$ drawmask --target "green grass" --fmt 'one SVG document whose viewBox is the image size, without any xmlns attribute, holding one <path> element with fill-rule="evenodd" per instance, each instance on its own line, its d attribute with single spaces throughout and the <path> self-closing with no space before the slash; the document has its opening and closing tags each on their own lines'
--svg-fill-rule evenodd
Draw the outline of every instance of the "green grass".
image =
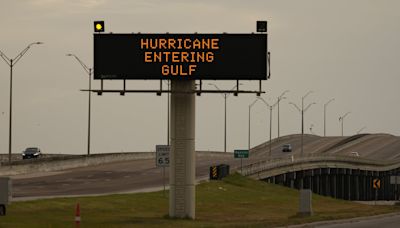
<svg viewBox="0 0 400 228">
<path fill-rule="evenodd" d="M 0 218 L 0 227 L 74 227 L 75 203 L 80 202 L 81 212 L 81 227 L 218 227 L 271 227 L 281 225 L 296 224 L 317 221 L 372 215 L 399 211 L 399 207 L 391 206 L 375 206 L 363 205 L 341 200 L 336 200 L 331 198 L 313 195 L 313 203 L 314 215 L 310 217 L 297 217 L 299 191 L 245 178 L 235 173 L 221 181 L 213 181 L 196 186 L 196 220 L 180 219 L 168 219 L 168 198 L 163 196 L 163 192 L 115 195 L 95 197 L 87 197 L 52 199 L 23 202 L 14 202 L 8 207 L 7 216 Z"/>
</svg>

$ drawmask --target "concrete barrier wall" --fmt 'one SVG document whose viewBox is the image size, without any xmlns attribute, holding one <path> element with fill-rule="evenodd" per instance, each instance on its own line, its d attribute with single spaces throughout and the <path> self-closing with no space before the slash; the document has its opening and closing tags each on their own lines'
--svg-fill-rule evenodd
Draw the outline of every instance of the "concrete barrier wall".
<svg viewBox="0 0 400 228">
<path fill-rule="evenodd" d="M 27 174 L 35 172 L 41 172 L 58 171 L 75 168 L 90 166 L 123 161 L 147 159 L 155 159 L 155 152 L 127 152 L 123 153 L 94 154 L 89 156 L 83 155 L 68 155 L 50 156 L 38 159 L 30 159 L 15 161 L 9 165 L 8 162 L 2 162 L 0 166 L 0 176 L 9 176 L 21 174 Z M 215 156 L 219 156 L 223 155 L 228 157 L 233 156 L 232 153 L 227 153 L 204 151 L 199 151 L 195 154 L 198 156 L 207 156 L 211 158 Z"/>
<path fill-rule="evenodd" d="M 58 171 L 67 169 L 83 167 L 102 164 L 116 162 L 132 160 L 151 159 L 155 158 L 155 152 L 136 152 L 134 153 L 126 153 L 104 154 L 96 154 L 89 156 L 74 156 L 66 157 L 61 160 L 58 159 L 54 160 L 42 160 L 38 159 L 36 160 L 32 159 L 32 161 L 26 160 L 19 164 L 5 165 L 0 166 L 0 176 L 8 176 L 20 174 L 28 174 L 34 172 L 39 172 Z"/>
<path fill-rule="evenodd" d="M 297 157 L 293 159 L 291 158 L 285 158 L 269 160 L 265 160 L 244 166 L 242 174 L 257 179 L 262 179 L 288 172 L 319 168 L 340 168 L 357 169 L 375 171 L 385 171 L 394 169 L 400 167 L 400 160 L 392 161 L 374 161 L 374 160 L 348 156 L 312 156 Z"/>
</svg>

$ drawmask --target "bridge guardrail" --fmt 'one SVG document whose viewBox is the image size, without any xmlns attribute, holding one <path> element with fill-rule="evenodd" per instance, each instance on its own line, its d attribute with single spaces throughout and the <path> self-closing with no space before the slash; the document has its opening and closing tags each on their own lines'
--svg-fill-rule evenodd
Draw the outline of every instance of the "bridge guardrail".
<svg viewBox="0 0 400 228">
<path fill-rule="evenodd" d="M 358 157 L 346 156 L 334 156 L 330 155 L 326 156 L 316 155 L 295 156 L 294 155 L 281 158 L 267 159 L 250 164 L 244 166 L 243 168 L 242 175 L 248 176 L 269 170 L 303 164 L 312 163 L 346 163 L 350 164 L 368 166 L 372 166 L 378 168 L 394 166 L 400 166 L 400 160 L 388 161 L 381 161 L 363 158 Z"/>
</svg>

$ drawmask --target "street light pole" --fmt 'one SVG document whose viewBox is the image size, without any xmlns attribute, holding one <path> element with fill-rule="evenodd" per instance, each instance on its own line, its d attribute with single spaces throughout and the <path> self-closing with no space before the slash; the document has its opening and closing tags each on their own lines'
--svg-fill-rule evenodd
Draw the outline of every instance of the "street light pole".
<svg viewBox="0 0 400 228">
<path fill-rule="evenodd" d="M 90 155 L 91 135 L 91 80 L 92 72 L 93 68 L 90 68 L 79 59 L 76 55 L 72 54 L 67 54 L 67 56 L 71 56 L 75 58 L 80 64 L 87 73 L 88 75 L 88 84 L 89 88 L 88 95 L 88 126 L 87 149 L 87 153 L 88 157 Z"/>
<path fill-rule="evenodd" d="M 224 111 L 225 109 L 224 114 L 224 152 L 226 152 L 227 136 L 227 95 L 225 92 L 224 97 L 224 108 L 225 106 Z"/>
<path fill-rule="evenodd" d="M 329 103 L 335 100 L 333 97 L 332 99 L 331 99 L 326 103 L 324 105 L 324 138 L 326 135 L 326 109 Z"/>
<path fill-rule="evenodd" d="M 312 106 L 310 105 L 317 104 L 314 102 L 310 104 L 305 108 L 304 107 L 304 100 L 309 94 L 313 93 L 313 91 L 309 91 L 309 92 L 305 94 L 302 98 L 302 102 L 301 109 L 295 104 L 291 102 L 288 104 L 292 104 L 301 114 L 301 156 L 303 156 L 304 138 L 304 113 Z"/>
<path fill-rule="evenodd" d="M 168 85 L 167 86 L 169 92 L 167 94 L 167 145 L 170 145 L 170 136 L 169 138 L 170 132 L 170 83 L 172 83 L 168 80 L 166 81 L 162 81 L 164 82 Z"/>
<path fill-rule="evenodd" d="M 22 57 L 29 49 L 32 46 L 36 44 L 36 45 L 43 44 L 42 42 L 35 42 L 30 44 L 24 49 L 13 59 L 8 58 L 1 50 L 0 53 L 0 57 L 9 65 L 10 69 L 10 88 L 9 115 L 9 163 L 11 164 L 12 144 L 12 93 L 13 95 L 12 90 L 13 81 L 12 83 L 13 75 L 13 68 L 14 66 Z"/>
<path fill-rule="evenodd" d="M 167 99 L 167 145 L 170 145 L 170 135 L 169 137 L 170 131 L 170 115 L 169 117 L 170 113 L 170 92 L 168 92 Z M 170 83 L 168 80 L 167 84 L 168 82 L 168 90 L 170 90 Z"/>
<path fill-rule="evenodd" d="M 343 136 L 343 132 L 344 118 L 349 114 L 351 113 L 349 112 L 346 113 L 346 114 L 340 117 L 339 118 L 339 122 L 341 122 L 341 136 Z"/>
<path fill-rule="evenodd" d="M 250 151 L 251 144 L 250 143 L 251 126 L 251 109 L 254 104 L 259 100 L 257 98 L 254 102 L 249 105 L 249 123 L 248 138 L 248 150 Z"/>
<path fill-rule="evenodd" d="M 278 112 L 278 134 L 277 138 L 279 142 L 280 134 L 280 106 L 279 104 L 281 100 L 286 99 L 286 97 L 284 97 L 284 94 L 290 91 L 288 90 L 284 91 L 278 98 L 277 104 Z"/>
<path fill-rule="evenodd" d="M 13 82 L 13 63 L 13 59 L 10 59 L 10 94 L 9 99 L 10 97 L 9 106 L 9 162 L 11 165 L 12 143 L 12 92 L 13 86 L 12 88 Z"/>
<path fill-rule="evenodd" d="M 227 97 L 231 94 L 225 93 L 223 93 L 224 103 L 224 111 L 225 109 L 224 116 L 224 152 L 228 151 L 227 150 L 226 148 L 227 142 L 227 133 L 226 135 L 227 129 Z M 212 83 L 210 83 L 208 84 L 214 86 L 217 90 L 221 91 L 218 86 Z M 237 86 L 236 84 L 233 88 L 228 91 L 230 91 L 234 90 Z M 238 85 L 242 85 L 241 83 Z"/>
<path fill-rule="evenodd" d="M 365 126 L 363 127 L 357 131 L 357 134 L 360 134 L 361 132 L 362 131 L 367 127 Z"/>
<path fill-rule="evenodd" d="M 278 103 L 279 102 L 274 103 L 276 104 L 270 105 L 261 97 L 256 97 L 259 99 L 263 101 L 265 105 L 269 108 L 270 112 L 270 127 L 269 148 L 269 156 L 271 159 L 272 153 L 272 110 Z"/>
</svg>

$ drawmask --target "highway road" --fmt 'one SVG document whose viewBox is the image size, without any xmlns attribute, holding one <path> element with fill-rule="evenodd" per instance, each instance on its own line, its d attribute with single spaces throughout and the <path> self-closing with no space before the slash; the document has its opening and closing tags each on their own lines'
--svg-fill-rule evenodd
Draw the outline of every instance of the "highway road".
<svg viewBox="0 0 400 228">
<path fill-rule="evenodd" d="M 315 135 L 305 134 L 304 137 L 304 154 L 332 155 L 351 156 L 351 152 L 357 152 L 361 157 L 375 160 L 388 161 L 395 159 L 400 158 L 400 137 L 387 134 L 362 134 L 350 136 L 335 136 L 323 137 Z M 288 153 L 282 153 L 281 149 L 283 144 L 291 144 L 293 149 L 292 155 L 300 155 L 301 151 L 301 135 L 296 134 L 294 135 L 289 135 L 281 137 L 279 140 L 273 139 L 272 142 L 272 157 L 281 157 L 286 155 Z M 269 143 L 266 142 L 252 148 L 253 155 L 258 156 L 267 156 L 269 153 Z"/>
<path fill-rule="evenodd" d="M 400 223 L 400 215 L 395 215 L 393 216 L 387 216 L 370 219 L 367 219 L 359 221 L 353 221 L 345 223 L 343 223 L 328 225 L 315 226 L 315 227 L 322 228 L 344 228 L 342 227 L 349 228 L 375 228 L 379 227 L 384 228 L 398 228 Z"/>
<path fill-rule="evenodd" d="M 54 172 L 40 173 L 34 173 L 29 174 L 12 176 L 13 182 L 13 197 L 29 197 L 52 196 L 80 195 L 114 193 L 126 192 L 163 186 L 163 181 L 162 168 L 155 167 L 155 159 L 146 159 L 144 160 L 138 160 L 110 163 L 106 164 Z M 223 163 L 231 165 L 231 169 L 235 167 L 240 167 L 240 159 L 234 159 L 232 153 L 222 154 L 220 155 L 201 155 L 196 157 L 196 179 L 205 179 L 209 174 L 209 167 Z M 166 183 L 168 186 L 169 168 L 166 168 Z M 244 164 L 251 161 L 244 159 Z"/>
<path fill-rule="evenodd" d="M 156 168 L 154 159 L 147 160 L 139 160 L 119 162 L 67 170 L 54 172 L 36 173 L 33 169 L 31 174 L 13 176 L 13 197 L 21 197 L 56 196 L 66 195 L 98 194 L 126 192 L 163 186 L 162 168 Z M 386 134 L 362 134 L 349 137 L 322 137 L 314 135 L 304 135 L 304 154 L 337 155 L 348 155 L 352 151 L 357 151 L 362 158 L 368 158 L 376 160 L 391 160 L 400 157 L 400 137 Z M 230 164 L 231 168 L 240 166 L 240 159 L 234 159 L 232 153 L 225 154 L 221 152 L 221 154 L 205 154 L 201 155 L 197 154 L 196 163 L 196 179 L 205 178 L 208 174 L 210 166 L 222 163 Z M 300 154 L 301 136 L 297 134 L 282 137 L 278 140 L 272 140 L 272 157 L 277 158 Z M 243 159 L 244 165 L 268 158 L 269 151 L 269 147 L 268 143 L 263 143 L 255 147 L 251 150 L 249 159 Z M 288 143 L 292 144 L 293 152 L 289 153 L 285 153 L 281 151 L 282 145 Z M 166 183 L 168 183 L 169 172 L 167 167 L 166 172 Z"/>
</svg>

